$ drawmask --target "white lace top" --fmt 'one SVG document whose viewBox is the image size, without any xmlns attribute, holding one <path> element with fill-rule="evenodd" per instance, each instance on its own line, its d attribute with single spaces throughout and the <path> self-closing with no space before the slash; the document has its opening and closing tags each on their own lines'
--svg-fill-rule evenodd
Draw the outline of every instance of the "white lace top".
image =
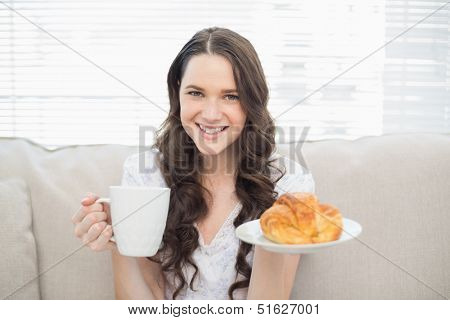
<svg viewBox="0 0 450 320">
<path fill-rule="evenodd" d="M 195 291 L 191 290 L 188 285 L 195 271 L 191 265 L 186 266 L 183 270 L 187 285 L 176 298 L 185 300 L 198 299 L 204 300 L 211 299 L 228 299 L 228 287 L 235 282 L 236 276 L 235 263 L 240 241 L 235 234 L 235 229 L 233 223 L 234 219 L 239 213 L 242 206 L 239 202 L 232 211 L 214 238 L 209 245 L 205 245 L 202 237 L 199 231 L 199 247 L 193 252 L 193 259 L 199 270 L 198 274 L 193 284 Z M 132 154 L 124 161 L 123 170 L 122 185 L 135 185 L 167 187 L 162 175 L 154 162 L 154 158 L 157 153 L 154 149 L 145 152 Z M 286 173 L 278 182 L 275 189 L 280 195 L 289 191 L 296 191 L 315 192 L 315 185 L 312 175 L 302 166 L 286 157 L 275 154 L 279 168 L 286 168 Z M 166 280 L 165 299 L 172 299 L 172 294 L 175 290 L 176 277 L 172 273 L 165 272 Z M 235 299 L 246 299 L 248 288 L 234 290 L 233 295 Z M 246 258 L 251 267 L 253 263 L 254 245 Z M 245 279 L 242 275 L 238 274 L 237 281 Z M 274 171 L 274 178 L 278 177 Z"/>
</svg>

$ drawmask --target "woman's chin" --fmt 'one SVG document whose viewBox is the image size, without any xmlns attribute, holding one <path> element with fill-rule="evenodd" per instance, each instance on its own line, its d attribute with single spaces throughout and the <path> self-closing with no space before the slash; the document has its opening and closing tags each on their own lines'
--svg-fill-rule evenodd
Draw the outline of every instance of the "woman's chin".
<svg viewBox="0 0 450 320">
<path fill-rule="evenodd" d="M 205 156 L 214 156 L 219 154 L 225 149 L 221 146 L 217 146 L 219 145 L 214 146 L 213 144 L 211 145 L 209 145 L 204 143 L 198 144 L 200 143 L 196 143 L 196 145 L 201 154 Z"/>
<path fill-rule="evenodd" d="M 216 156 L 220 154 L 222 150 L 215 150 L 209 149 L 205 150 L 204 148 L 199 148 L 200 153 L 204 156 Z"/>
</svg>

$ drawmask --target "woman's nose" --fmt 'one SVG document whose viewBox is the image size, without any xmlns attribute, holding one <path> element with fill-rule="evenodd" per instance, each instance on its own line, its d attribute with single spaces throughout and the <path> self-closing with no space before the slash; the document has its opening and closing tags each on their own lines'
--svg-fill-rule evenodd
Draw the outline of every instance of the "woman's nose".
<svg viewBox="0 0 450 320">
<path fill-rule="evenodd" d="M 203 109 L 202 112 L 202 116 L 206 121 L 211 122 L 219 120 L 222 118 L 222 113 L 220 109 L 220 107 L 216 101 L 209 101 Z"/>
</svg>

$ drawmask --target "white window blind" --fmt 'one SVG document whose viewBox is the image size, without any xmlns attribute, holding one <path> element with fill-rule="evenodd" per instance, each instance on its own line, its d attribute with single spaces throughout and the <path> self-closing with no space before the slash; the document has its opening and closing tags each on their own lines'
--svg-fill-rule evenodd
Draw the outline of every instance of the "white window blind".
<svg viewBox="0 0 450 320">
<path fill-rule="evenodd" d="M 168 105 L 166 78 L 168 69 L 174 57 L 195 32 L 208 26 L 223 26 L 236 31 L 250 40 L 259 54 L 270 88 L 269 108 L 279 128 L 278 141 L 285 142 L 300 138 L 303 128 L 308 127 L 307 140 L 334 138 L 352 139 L 363 136 L 400 132 L 450 132 L 450 8 L 445 1 L 300 1 L 127 1 L 9 0 L 0 5 L 0 136 L 29 138 L 50 148 L 72 144 L 111 143 L 134 145 L 139 143 L 139 126 L 158 127 L 167 115 Z M 433 15 L 384 47 L 383 45 L 434 11 Z"/>
</svg>

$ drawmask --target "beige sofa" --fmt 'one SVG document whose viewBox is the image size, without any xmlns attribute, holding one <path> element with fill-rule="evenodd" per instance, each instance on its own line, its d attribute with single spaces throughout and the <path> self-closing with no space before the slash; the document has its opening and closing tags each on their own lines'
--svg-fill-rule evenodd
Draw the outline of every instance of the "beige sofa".
<svg viewBox="0 0 450 320">
<path fill-rule="evenodd" d="M 302 154 L 315 178 L 317 195 L 321 201 L 333 203 L 341 209 L 343 215 L 359 222 L 364 227 L 360 238 L 315 254 L 302 256 L 291 299 L 441 299 L 450 297 L 450 135 L 430 134 L 404 134 L 362 138 L 354 141 L 328 140 L 304 143 Z M 120 184 L 123 160 L 130 154 L 139 151 L 136 147 L 115 145 L 72 146 L 50 151 L 23 138 L 0 138 L 0 297 L 10 299 L 114 299 L 110 252 L 96 253 L 85 247 L 75 238 L 70 218 L 80 205 L 80 200 L 88 190 L 107 197 L 108 185 Z M 294 157 L 294 145 L 279 145 L 279 152 Z"/>
</svg>

